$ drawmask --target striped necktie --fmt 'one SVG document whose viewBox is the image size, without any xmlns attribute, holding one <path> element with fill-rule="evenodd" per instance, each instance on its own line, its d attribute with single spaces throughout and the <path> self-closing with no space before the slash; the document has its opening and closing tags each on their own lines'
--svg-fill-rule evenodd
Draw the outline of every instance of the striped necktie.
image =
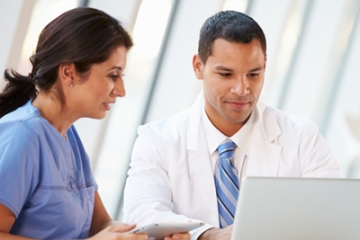
<svg viewBox="0 0 360 240">
<path fill-rule="evenodd" d="M 236 168 L 234 167 L 233 158 L 233 152 L 235 147 L 235 143 L 228 139 L 220 145 L 217 150 L 220 156 L 220 160 L 217 168 L 215 174 L 215 183 L 217 195 L 219 216 L 220 228 L 225 228 L 233 223 L 239 191 L 239 180 L 237 176 Z"/>
</svg>

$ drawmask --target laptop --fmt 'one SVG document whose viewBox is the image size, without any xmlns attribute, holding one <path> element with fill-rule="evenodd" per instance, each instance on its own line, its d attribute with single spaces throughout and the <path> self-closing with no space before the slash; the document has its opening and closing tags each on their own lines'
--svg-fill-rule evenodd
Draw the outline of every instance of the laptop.
<svg viewBox="0 0 360 240">
<path fill-rule="evenodd" d="M 335 240 L 360 239 L 360 179 L 334 179 L 312 178 L 286 178 L 264 177 L 248 177 L 242 180 L 239 198 L 235 215 L 232 236 L 231 240 L 247 240 L 251 239 L 258 240 L 291 240 L 295 239 L 308 240 Z"/>
</svg>

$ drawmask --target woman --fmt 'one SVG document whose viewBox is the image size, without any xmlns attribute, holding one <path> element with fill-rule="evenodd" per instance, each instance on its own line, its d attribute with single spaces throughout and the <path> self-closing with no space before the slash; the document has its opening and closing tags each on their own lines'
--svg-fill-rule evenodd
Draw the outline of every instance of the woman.
<svg viewBox="0 0 360 240">
<path fill-rule="evenodd" d="M 0 97 L 0 239 L 24 239 L 28 238 L 47 239 L 81 239 L 91 237 L 91 239 L 147 239 L 147 235 L 124 233 L 134 228 L 135 224 L 130 225 L 113 223 L 105 209 L 97 190 L 97 186 L 91 171 L 88 157 L 73 124 L 79 118 L 85 117 L 103 119 L 117 98 L 126 96 L 122 77 L 126 64 L 126 54 L 133 44 L 131 38 L 117 20 L 103 12 L 92 8 L 77 8 L 62 14 L 46 26 L 40 34 L 35 54 L 31 57 L 32 71 L 28 76 L 23 76 L 14 71 L 5 71 L 5 77 L 8 82 Z M 174 234 L 172 239 L 189 239 L 189 233 Z"/>
</svg>

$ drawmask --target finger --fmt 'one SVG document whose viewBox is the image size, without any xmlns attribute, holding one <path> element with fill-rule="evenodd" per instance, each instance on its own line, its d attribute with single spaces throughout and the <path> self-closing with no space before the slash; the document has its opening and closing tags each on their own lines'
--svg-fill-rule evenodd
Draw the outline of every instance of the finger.
<svg viewBox="0 0 360 240">
<path fill-rule="evenodd" d="M 123 224 L 115 224 L 108 226 L 109 231 L 114 232 L 124 232 L 129 231 L 135 228 L 136 224 L 125 224 L 121 223 Z"/>
<path fill-rule="evenodd" d="M 148 239 L 148 235 L 144 233 L 140 233 L 142 234 L 133 234 L 136 235 L 136 238 L 134 239 L 139 240 L 147 240 Z"/>
<path fill-rule="evenodd" d="M 177 240 L 190 240 L 190 233 L 186 232 L 188 233 L 177 233 L 173 234 L 171 238 L 165 240 L 172 240 L 170 239 Z"/>
<path fill-rule="evenodd" d="M 116 239 L 123 240 L 147 240 L 148 238 L 147 234 L 142 233 L 140 234 L 131 234 L 123 233 L 119 233 L 116 235 Z"/>
</svg>

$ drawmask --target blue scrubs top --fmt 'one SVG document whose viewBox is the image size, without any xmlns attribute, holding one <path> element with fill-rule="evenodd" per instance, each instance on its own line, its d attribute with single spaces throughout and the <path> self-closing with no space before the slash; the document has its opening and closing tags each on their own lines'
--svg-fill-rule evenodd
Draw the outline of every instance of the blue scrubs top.
<svg viewBox="0 0 360 240">
<path fill-rule="evenodd" d="M 88 237 L 94 206 L 94 196 L 97 186 L 91 171 L 88 157 L 74 126 L 67 131 L 67 141 L 61 135 L 46 119 L 42 118 L 38 110 L 29 101 L 25 105 L 10 113 L 0 118 L 0 203 L 7 207 L 15 215 L 16 219 L 10 233 L 16 235 L 40 239 L 65 239 L 84 238 Z"/>
</svg>

